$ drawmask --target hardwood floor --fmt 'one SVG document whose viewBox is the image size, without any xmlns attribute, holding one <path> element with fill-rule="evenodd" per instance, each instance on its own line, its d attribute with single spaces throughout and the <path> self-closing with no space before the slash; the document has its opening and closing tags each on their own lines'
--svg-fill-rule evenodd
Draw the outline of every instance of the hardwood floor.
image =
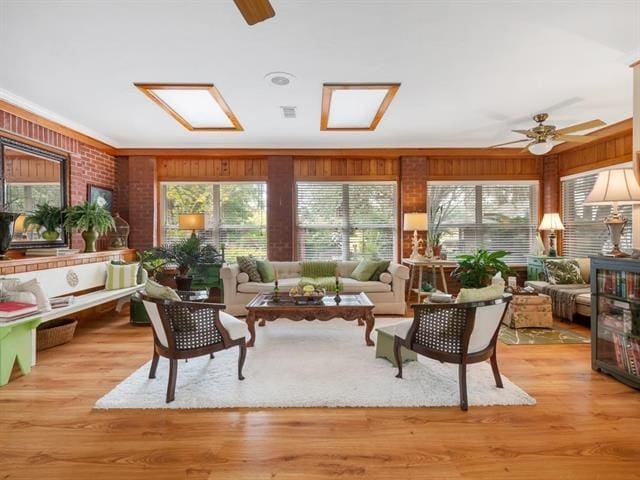
<svg viewBox="0 0 640 480">
<path fill-rule="evenodd" d="M 151 334 L 149 328 L 129 326 L 126 316 L 107 315 L 84 324 L 70 344 L 41 352 L 38 366 L 26 377 L 17 377 L 0 390 L 0 479 L 272 479 L 396 479 L 423 478 L 456 479 L 589 479 L 640 478 L 640 393 L 590 369 L 589 345 L 499 346 L 499 360 L 502 372 L 532 395 L 539 402 L 534 407 L 472 407 L 466 413 L 454 408 L 382 409 L 298 409 L 163 411 L 153 410 L 91 410 L 95 401 L 150 358 Z"/>
</svg>

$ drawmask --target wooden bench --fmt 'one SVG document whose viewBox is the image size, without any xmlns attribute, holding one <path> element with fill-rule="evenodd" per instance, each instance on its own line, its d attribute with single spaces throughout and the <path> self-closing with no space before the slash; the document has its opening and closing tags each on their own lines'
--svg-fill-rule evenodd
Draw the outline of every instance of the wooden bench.
<svg viewBox="0 0 640 480">
<path fill-rule="evenodd" d="M 115 311 L 120 311 L 132 294 L 143 288 L 143 285 L 117 290 L 105 290 L 107 261 L 105 261 L 6 275 L 2 278 L 17 278 L 23 282 L 37 278 L 48 298 L 70 295 L 74 295 L 74 304 L 7 322 L 0 322 L 0 386 L 7 384 L 16 359 L 22 373 L 27 374 L 36 363 L 36 328 L 41 324 L 56 319 L 68 316 L 80 311 L 113 301 L 118 301 Z"/>
</svg>

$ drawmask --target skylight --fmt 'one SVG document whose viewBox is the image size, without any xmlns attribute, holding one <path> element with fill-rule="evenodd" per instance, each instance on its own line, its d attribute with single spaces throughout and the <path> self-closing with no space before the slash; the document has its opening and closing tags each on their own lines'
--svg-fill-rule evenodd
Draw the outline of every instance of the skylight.
<svg viewBox="0 0 640 480">
<path fill-rule="evenodd" d="M 375 130 L 398 89 L 401 84 L 325 84 L 323 88 L 323 94 L 321 124 L 321 130 Z"/>
<path fill-rule="evenodd" d="M 138 88 L 186 128 L 192 131 L 243 131 L 242 127 L 229 107 L 213 84 L 182 85 L 172 84 L 135 84 Z"/>
</svg>

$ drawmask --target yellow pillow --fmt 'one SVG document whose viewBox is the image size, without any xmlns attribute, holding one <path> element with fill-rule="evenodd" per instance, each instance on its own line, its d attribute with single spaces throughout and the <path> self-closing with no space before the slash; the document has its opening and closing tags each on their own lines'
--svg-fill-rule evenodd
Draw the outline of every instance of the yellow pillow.
<svg viewBox="0 0 640 480">
<path fill-rule="evenodd" d="M 500 282 L 489 286 L 477 289 L 465 288 L 461 289 L 456 299 L 456 303 L 478 302 L 492 300 L 502 297 L 504 290 L 504 282 Z"/>
</svg>

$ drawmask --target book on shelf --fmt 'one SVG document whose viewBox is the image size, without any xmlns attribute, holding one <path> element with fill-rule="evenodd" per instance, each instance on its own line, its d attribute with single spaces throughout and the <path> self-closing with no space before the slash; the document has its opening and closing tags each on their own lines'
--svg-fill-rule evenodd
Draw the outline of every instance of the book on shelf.
<svg viewBox="0 0 640 480">
<path fill-rule="evenodd" d="M 73 255 L 79 253 L 80 249 L 62 248 L 35 248 L 26 250 L 25 255 L 28 256 L 60 256 Z"/>
<path fill-rule="evenodd" d="M 30 303 L 9 301 L 7 302 L 0 302 L 0 319 L 14 319 L 18 317 L 26 315 L 37 311 L 38 306 Z"/>
<path fill-rule="evenodd" d="M 617 367 L 621 370 L 635 376 L 640 376 L 640 346 L 637 339 L 631 338 L 624 334 L 613 333 L 613 338 L 614 348 Z"/>
<path fill-rule="evenodd" d="M 74 303 L 75 297 L 72 295 L 69 296 L 59 297 L 49 299 L 51 306 L 54 309 L 65 307 L 72 305 Z"/>
</svg>

